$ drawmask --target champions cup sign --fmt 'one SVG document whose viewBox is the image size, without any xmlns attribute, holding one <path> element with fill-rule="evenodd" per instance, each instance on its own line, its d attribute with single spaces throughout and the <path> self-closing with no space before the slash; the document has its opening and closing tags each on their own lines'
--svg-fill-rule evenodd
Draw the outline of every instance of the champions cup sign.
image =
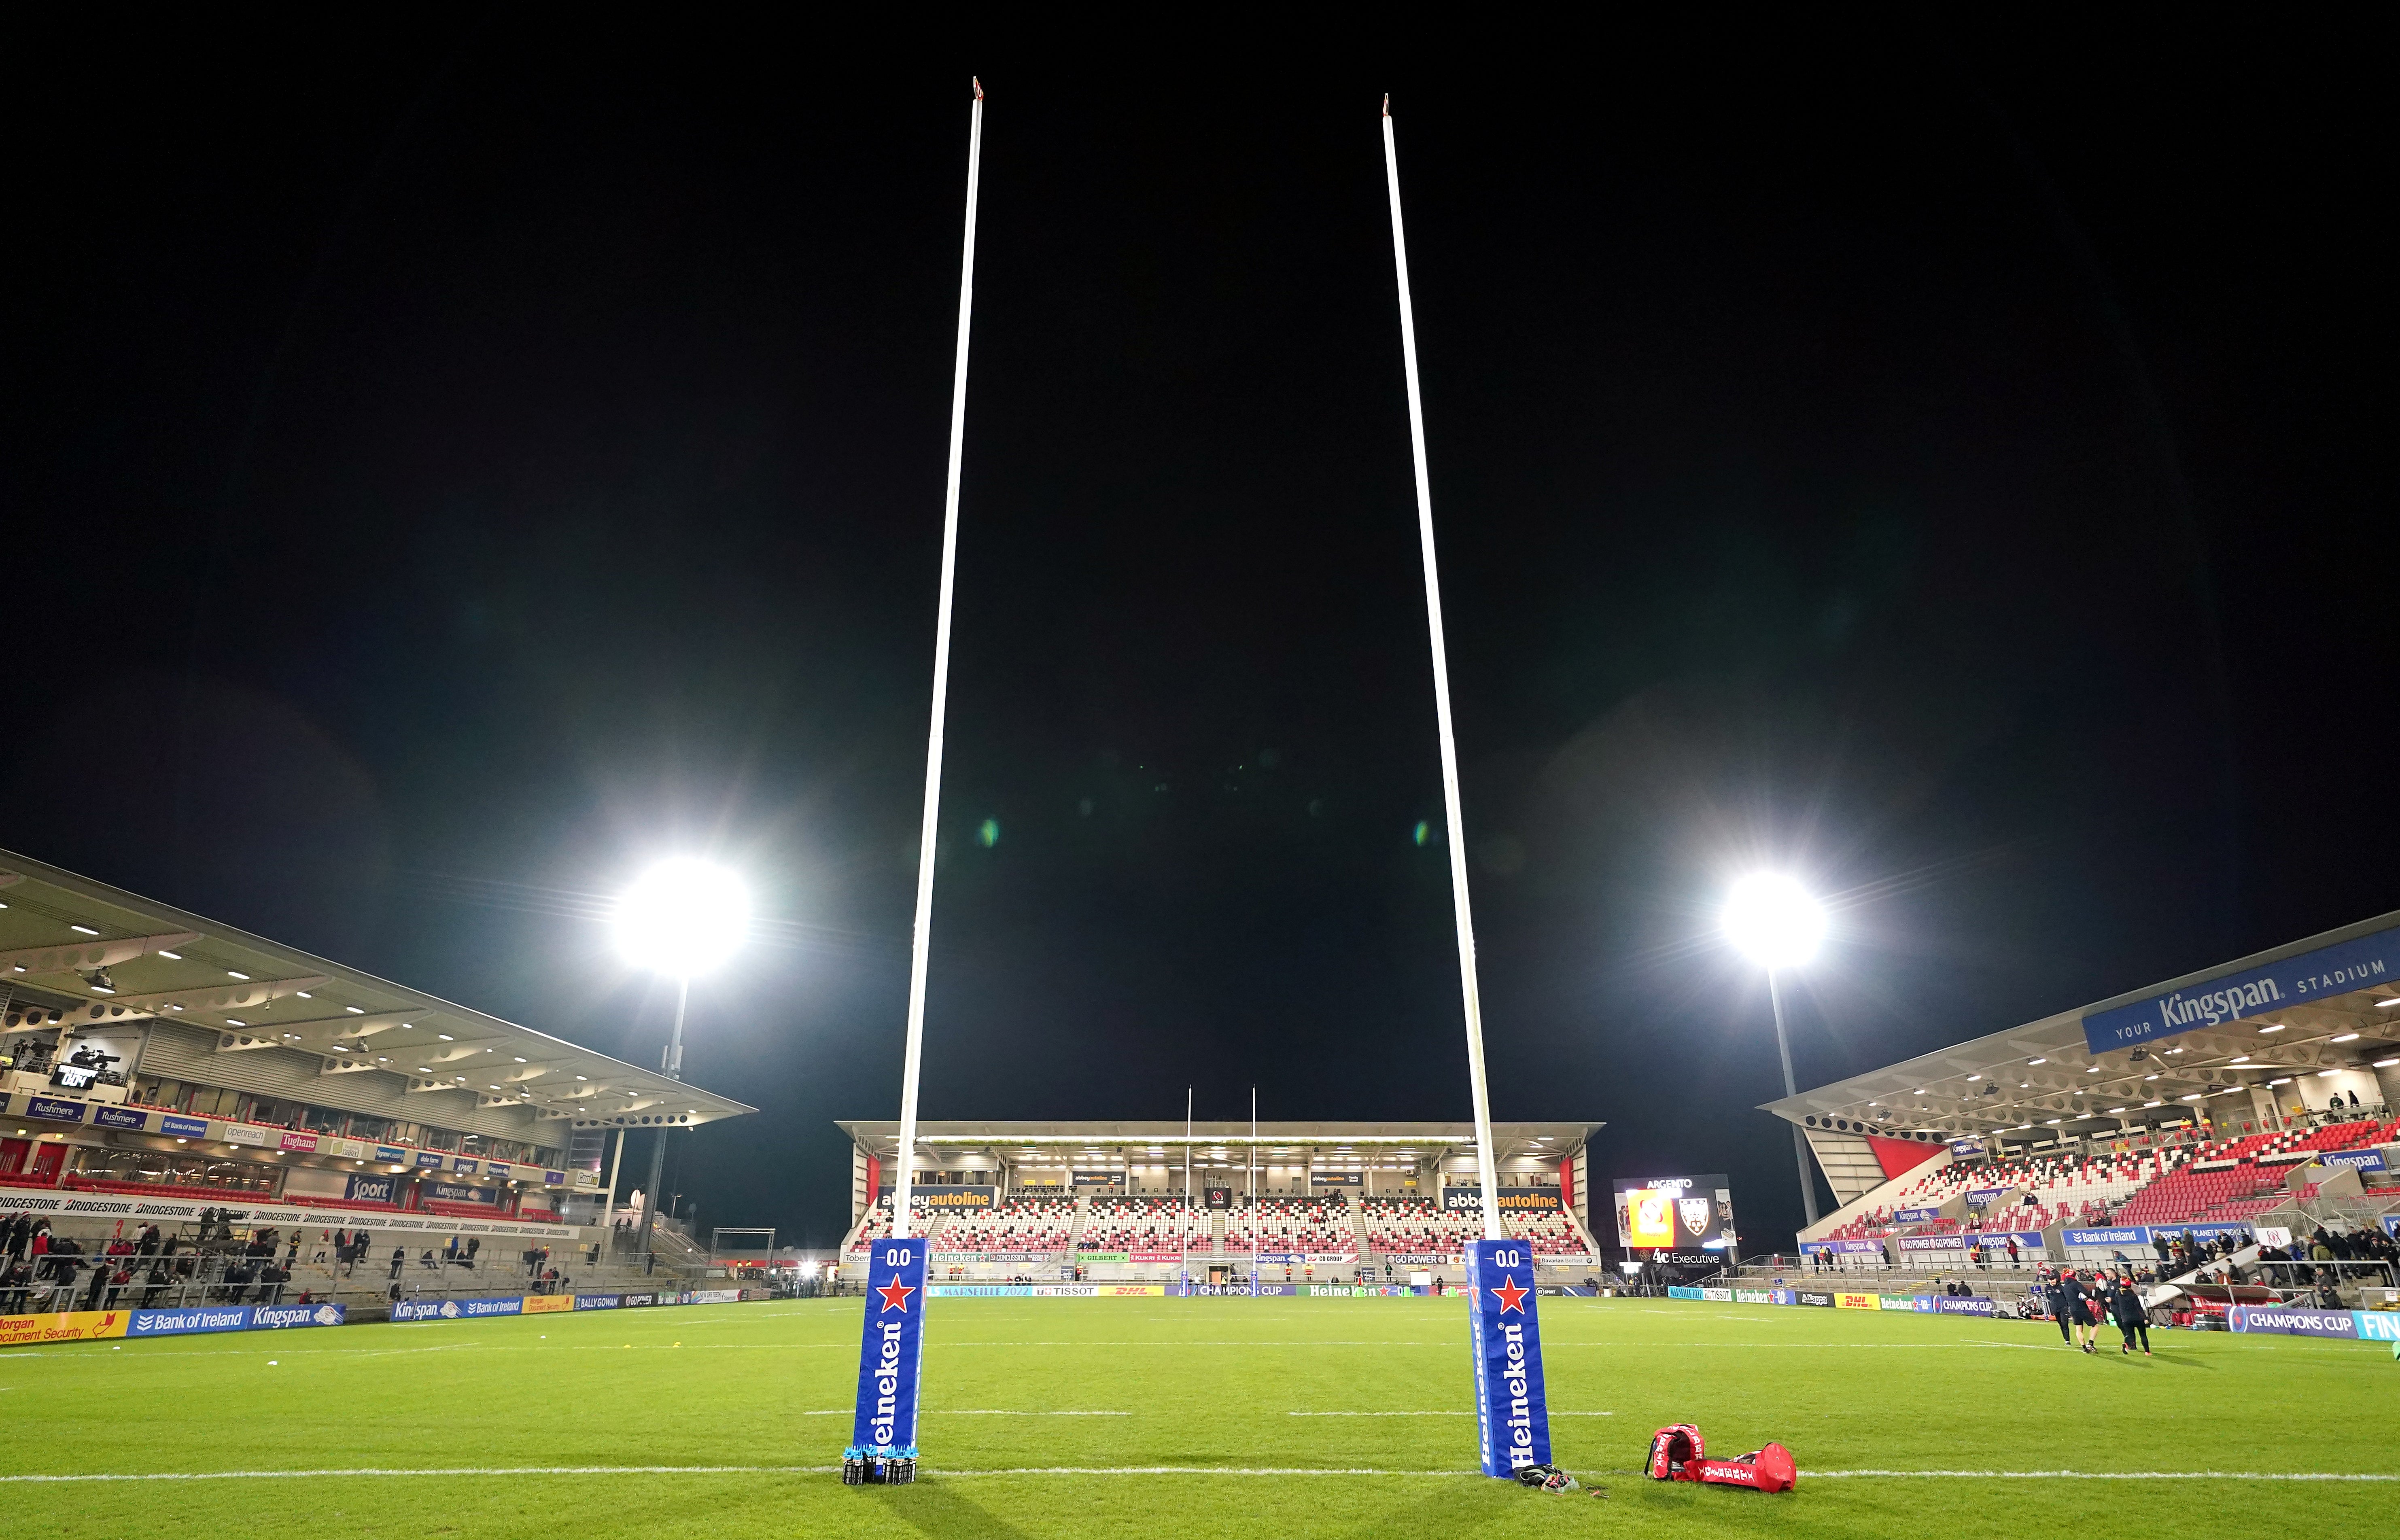
<svg viewBox="0 0 2400 1540">
<path fill-rule="evenodd" d="M 1532 1254 L 1520 1240 L 1471 1242 L 1466 1249 L 1471 1331 L 1476 1359 L 1477 1411 L 1481 1467 L 1486 1476 L 1506 1479 L 1524 1465 L 1549 1463 L 1550 1453 Z"/>
<path fill-rule="evenodd" d="M 874 1241 L 869 1255 L 862 1349 L 852 1439 L 845 1460 L 915 1460 L 928 1241 L 922 1238 Z"/>
</svg>

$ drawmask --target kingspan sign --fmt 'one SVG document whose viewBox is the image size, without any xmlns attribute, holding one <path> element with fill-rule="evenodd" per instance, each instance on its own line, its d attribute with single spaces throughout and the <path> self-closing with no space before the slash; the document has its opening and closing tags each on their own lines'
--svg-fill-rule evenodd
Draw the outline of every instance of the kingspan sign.
<svg viewBox="0 0 2400 1540">
<path fill-rule="evenodd" d="M 2327 947 L 2127 1005 L 2085 1015 L 2083 1026 L 2089 1050 L 2098 1054 L 2270 1012 L 2287 1005 L 2400 980 L 2400 929 L 2393 929 Z"/>
</svg>

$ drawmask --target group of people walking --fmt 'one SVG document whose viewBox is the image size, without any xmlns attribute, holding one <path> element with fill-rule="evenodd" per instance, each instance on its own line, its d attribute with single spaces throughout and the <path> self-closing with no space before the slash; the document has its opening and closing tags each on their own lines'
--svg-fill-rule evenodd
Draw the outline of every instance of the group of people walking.
<svg viewBox="0 0 2400 1540">
<path fill-rule="evenodd" d="M 2092 1270 L 2088 1275 L 2080 1275 L 2077 1269 L 2066 1266 L 2049 1277 L 2043 1288 L 2044 1300 L 2068 1346 L 2080 1346 L 2084 1354 L 2095 1354 L 2101 1327 L 2113 1323 L 2121 1332 L 2120 1355 L 2131 1355 L 2137 1341 L 2143 1356 L 2152 1356 L 2148 1335 L 2148 1313 L 2131 1271 Z"/>
</svg>

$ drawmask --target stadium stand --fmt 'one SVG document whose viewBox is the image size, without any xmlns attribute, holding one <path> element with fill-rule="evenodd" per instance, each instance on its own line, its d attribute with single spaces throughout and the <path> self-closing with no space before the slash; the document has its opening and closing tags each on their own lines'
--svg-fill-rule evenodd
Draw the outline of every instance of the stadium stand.
<svg viewBox="0 0 2400 1540">
<path fill-rule="evenodd" d="M 2187 1165 L 2158 1180 L 2128 1201 L 2114 1217 L 2118 1223 L 2153 1225 L 2245 1220 L 2274 1208 L 2285 1201 L 2285 1182 L 2291 1168 L 2307 1156 L 2387 1142 L 2400 1130 L 2400 1124 L 2373 1120 L 2325 1125 L 2312 1130 L 2255 1135 L 2225 1144 L 2202 1147 Z"/>
<path fill-rule="evenodd" d="M 1197 1251 L 1214 1248 L 1213 1217 L 1206 1210 L 1195 1211 L 1179 1197 L 1106 1197 L 1090 1199 L 1086 1220 L 1076 1247 L 1084 1251 L 1171 1251 L 1183 1249 L 1188 1242 Z"/>
<path fill-rule="evenodd" d="M 938 1235 L 941 1249 L 953 1252 L 1039 1253 L 1065 1250 L 1072 1238 L 1077 1205 L 1073 1198 L 1016 1195 L 1002 1200 L 990 1209 L 954 1215 Z M 890 1206 L 888 1197 L 879 1205 L 883 1234 L 889 1234 Z"/>
<path fill-rule="evenodd" d="M 1555 1209 L 1508 1212 L 1503 1215 L 1504 1222 L 1510 1236 L 1525 1240 L 1533 1251 L 1540 1255 L 1587 1255 L 1588 1248 L 1564 1214 Z"/>
<path fill-rule="evenodd" d="M 1234 1252 L 1347 1252 L 1355 1249 L 1356 1237 L 1346 1199 L 1320 1197 L 1246 1197 L 1238 1198 L 1227 1222 L 1226 1249 Z"/>
<path fill-rule="evenodd" d="M 1480 1236 L 1480 1222 L 1470 1211 L 1444 1211 L 1429 1200 L 1414 1198 L 1370 1198 L 1361 1203 L 1363 1228 L 1368 1244 L 1375 1252 L 1409 1254 L 1447 1254 L 1459 1252 L 1466 1242 Z"/>
</svg>

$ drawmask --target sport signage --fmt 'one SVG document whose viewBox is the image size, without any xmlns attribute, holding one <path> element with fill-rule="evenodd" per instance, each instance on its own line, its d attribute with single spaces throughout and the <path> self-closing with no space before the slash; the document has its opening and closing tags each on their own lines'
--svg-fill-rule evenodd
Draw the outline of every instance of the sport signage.
<svg viewBox="0 0 2400 1540">
<path fill-rule="evenodd" d="M 1937 1313 L 1970 1315 L 1983 1316 L 1998 1316 L 2001 1313 L 1998 1301 L 1980 1296 L 1929 1296 L 1930 1308 Z"/>
<path fill-rule="evenodd" d="M 2379 1172 L 2388 1169 L 2385 1153 L 2380 1148 L 2327 1152 L 2320 1157 L 2322 1164 L 2329 1166 L 2347 1167 L 2363 1172 L 2372 1171 Z"/>
<path fill-rule="evenodd" d="M 1345 1172 L 1313 1170 L 1310 1174 L 1311 1184 L 1316 1186 L 1363 1187 L 1364 1176 L 1362 1172 Z"/>
<path fill-rule="evenodd" d="M 1879 1310 L 1881 1306 L 1879 1296 L 1874 1294 L 1844 1292 L 1835 1294 L 1834 1302 L 1837 1308 L 1862 1310 Z"/>
<path fill-rule="evenodd" d="M 307 1132 L 293 1132 L 286 1131 L 280 1136 L 279 1146 L 283 1151 L 300 1152 L 313 1152 L 318 1149 L 319 1139 L 317 1134 Z"/>
<path fill-rule="evenodd" d="M 1794 1300 L 1797 1305 L 1830 1308 L 1835 1307 L 1837 1303 L 1836 1297 L 1830 1293 L 1802 1289 L 1793 1291 Z"/>
<path fill-rule="evenodd" d="M 1497 1192 L 1498 1205 L 1504 1210 L 1555 1210 L 1561 1207 L 1559 1190 L 1552 1188 L 1501 1188 Z M 1463 1212 L 1480 1212 L 1481 1202 L 1480 1187 L 1452 1186 L 1442 1191 L 1442 1206 L 1445 1210 Z"/>
<path fill-rule="evenodd" d="M 373 1176 L 352 1173 L 346 1178 L 344 1199 L 354 1202 L 396 1203 L 396 1179 L 388 1175 Z"/>
<path fill-rule="evenodd" d="M 1885 1252 L 1881 1241 L 1845 1239 L 1844 1240 L 1802 1242 L 1800 1248 L 1805 1256 L 1829 1252 L 1838 1255 L 1865 1255 L 1881 1256 Z"/>
<path fill-rule="evenodd" d="M 95 1109 L 92 1121 L 99 1126 L 132 1130 L 141 1130 L 146 1127 L 146 1115 L 138 1111 L 122 1107 L 102 1105 Z"/>
<path fill-rule="evenodd" d="M 2229 1329 L 2236 1332 L 2257 1332 L 2355 1339 L 2360 1335 L 2356 1312 L 2345 1310 L 2321 1310 L 2235 1305 L 2228 1311 Z"/>
<path fill-rule="evenodd" d="M 78 1312 L 0 1316 L 0 1346 L 17 1346 L 52 1342 L 102 1340 L 126 1335 L 128 1312 L 121 1311 Z"/>
<path fill-rule="evenodd" d="M 393 1322 L 462 1319 L 520 1315 L 524 1313 L 525 1296 L 455 1300 L 403 1300 L 393 1303 L 390 1317 Z"/>
<path fill-rule="evenodd" d="M 916 1459 L 920 1364 L 921 1357 L 928 1242 L 920 1238 L 878 1240 L 869 1248 L 860 1363 L 852 1437 L 844 1459 L 877 1458 Z"/>
<path fill-rule="evenodd" d="M 167 1114 L 160 1118 L 159 1132 L 164 1135 L 181 1138 L 206 1138 L 208 1126 L 206 1120 Z"/>
<path fill-rule="evenodd" d="M 1723 1173 L 1698 1176 L 1653 1179 L 1616 1179 L 1614 1185 L 1619 1244 L 1628 1249 L 1721 1251 L 1733 1242 L 1733 1228 L 1729 1184 Z"/>
<path fill-rule="evenodd" d="M 2335 945 L 2087 1016 L 2082 1021 L 2088 1047 L 2094 1055 L 2275 1010 L 2281 1006 L 2388 982 L 2400 968 L 2400 928 Z"/>
<path fill-rule="evenodd" d="M 25 1115 L 33 1118 L 51 1121 L 79 1123 L 84 1121 L 86 1104 L 80 1101 L 37 1096 L 30 1096 L 26 1101 Z"/>
<path fill-rule="evenodd" d="M 911 1210 L 951 1211 L 992 1208 L 996 1204 L 997 1188 L 989 1185 L 928 1186 L 911 1186 Z M 877 1202 L 888 1206 L 893 1190 L 887 1182 L 878 1187 Z"/>
<path fill-rule="evenodd" d="M 425 1186 L 426 1196 L 436 1201 L 497 1207 L 502 1202 L 502 1195 L 498 1190 L 453 1183 L 433 1182 Z"/>
<path fill-rule="evenodd" d="M 1521 1466 L 1549 1463 L 1551 1451 L 1536 1308 L 1533 1254 L 1521 1240 L 1473 1241 L 1466 1247 L 1471 1339 L 1474 1344 L 1479 1441 L 1483 1474 L 1507 1479 Z"/>
<path fill-rule="evenodd" d="M 125 1334 L 129 1337 L 194 1334 L 244 1329 L 248 1325 L 252 1307 L 237 1305 L 184 1307 L 169 1309 L 138 1309 L 130 1313 Z"/>
<path fill-rule="evenodd" d="M 1893 1223 L 1912 1223 L 1930 1221 L 1940 1217 L 1938 1208 L 1916 1207 L 1894 1210 L 1890 1218 Z"/>
<path fill-rule="evenodd" d="M 413 1165 L 421 1169 L 440 1170 L 443 1167 L 444 1156 L 439 1151 L 419 1151 L 415 1153 Z"/>
</svg>

